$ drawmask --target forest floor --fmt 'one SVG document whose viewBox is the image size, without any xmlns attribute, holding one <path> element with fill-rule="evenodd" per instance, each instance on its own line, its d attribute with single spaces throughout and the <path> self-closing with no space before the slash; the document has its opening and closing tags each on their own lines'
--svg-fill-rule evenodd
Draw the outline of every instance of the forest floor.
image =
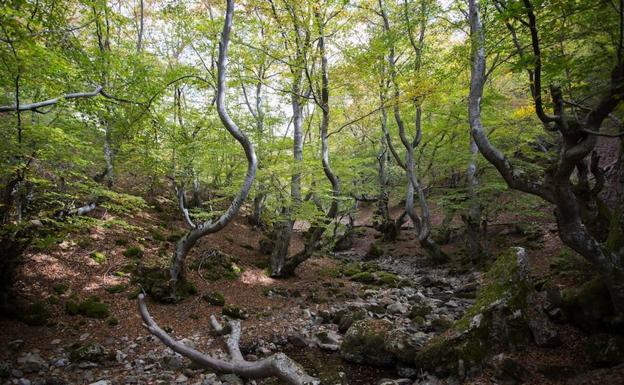
<svg viewBox="0 0 624 385">
<path fill-rule="evenodd" d="M 400 378 L 396 371 L 347 363 L 335 352 L 296 346 L 297 336 L 312 338 L 321 331 L 338 332 L 336 338 L 341 338 L 338 325 L 318 322 L 319 315 L 349 307 L 399 304 L 394 312 L 383 317 L 409 332 L 420 332 L 425 340 L 444 331 L 432 325 L 428 316 L 425 325 L 414 325 L 400 306 L 411 295 L 419 295 L 434 305 L 433 316 L 451 321 L 458 319 L 473 300 L 459 295 L 462 290 L 480 280 L 482 274 L 469 271 L 457 260 L 444 267 L 432 267 L 409 228 L 404 230 L 396 242 L 386 244 L 379 242 L 377 232 L 370 227 L 371 209 L 363 208 L 357 219 L 358 233 L 350 250 L 330 255 L 313 258 L 300 267 L 295 278 L 275 280 L 267 276 L 265 268 L 268 257 L 259 251 L 260 231 L 248 225 L 244 211 L 222 231 L 203 238 L 190 254 L 188 278 L 197 285 L 198 294 L 176 304 L 163 305 L 148 301 L 150 312 L 160 326 L 204 351 L 222 355 L 225 350 L 220 337 L 209 334 L 209 315 L 221 315 L 222 307 L 209 305 L 201 296 L 211 291 L 222 293 L 227 303 L 246 309 L 250 316 L 243 321 L 242 352 L 254 359 L 282 350 L 327 384 L 340 384 L 339 372 L 343 372 L 351 385 L 377 384 L 382 378 Z M 45 326 L 28 326 L 16 320 L 0 319 L 0 360 L 11 377 L 5 383 L 48 383 L 90 384 L 102 379 L 101 384 L 219 384 L 218 380 L 207 372 L 194 369 L 148 334 L 137 311 L 136 288 L 122 271 L 128 262 L 128 249 L 140 248 L 142 261 L 167 260 L 183 225 L 170 201 L 162 210 L 148 209 L 124 216 L 115 215 L 100 209 L 92 215 L 103 221 L 124 224 L 119 226 L 95 226 L 68 234 L 60 243 L 42 251 L 30 250 L 20 271 L 17 290 L 23 302 L 48 301 L 51 312 Z M 522 352 L 509 353 L 529 371 L 527 384 L 624 384 L 624 368 L 596 369 L 590 366 L 583 350 L 585 334 L 570 325 L 557 325 L 563 345 L 555 348 L 530 347 Z M 550 274 L 550 266 L 562 247 L 552 223 L 540 223 L 544 236 L 539 244 L 531 244 L 514 230 L 515 218 L 507 217 L 492 225 L 490 240 L 492 255 L 515 244 L 527 247 L 532 275 L 537 279 Z M 411 288 L 401 289 L 391 285 L 371 285 L 353 281 L 339 272 L 351 261 L 369 260 L 379 269 L 416 282 Z M 232 279 L 219 279 L 192 262 L 210 254 L 211 249 L 231 255 L 242 273 Z M 109 306 L 110 317 L 99 319 L 67 314 L 66 304 L 77 298 L 85 298 L 95 295 Z M 89 343 L 99 343 L 113 358 L 100 362 L 72 362 L 70 351 Z M 489 367 L 480 374 L 467 380 L 467 384 L 497 384 Z M 381 246 L 383 256 L 372 259 L 367 257 L 373 243 Z M 460 247 L 458 235 L 445 249 L 451 256 Z M 302 247 L 301 233 L 296 233 L 291 252 L 295 252 Z M 563 286 L 576 284 L 580 278 L 560 279 L 556 284 Z M 222 383 L 237 384 L 235 379 L 222 378 Z M 96 261 L 93 253 L 100 253 L 106 258 Z M 259 384 L 276 384 L 269 380 Z"/>
</svg>

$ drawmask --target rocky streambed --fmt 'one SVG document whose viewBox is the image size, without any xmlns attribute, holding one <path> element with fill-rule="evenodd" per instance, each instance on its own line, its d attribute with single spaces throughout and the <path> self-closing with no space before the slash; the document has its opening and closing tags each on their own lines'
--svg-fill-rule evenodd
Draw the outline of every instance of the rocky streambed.
<svg viewBox="0 0 624 385">
<path fill-rule="evenodd" d="M 282 350 L 303 364 L 310 373 L 320 378 L 324 384 L 433 384 L 437 379 L 409 365 L 413 356 L 428 341 L 449 329 L 475 302 L 475 291 L 481 278 L 478 273 L 459 274 L 443 269 L 415 265 L 413 261 L 390 257 L 364 262 L 359 256 L 345 254 L 336 256 L 343 261 L 345 269 L 361 269 L 350 274 L 354 282 L 353 291 L 315 305 L 302 298 L 299 308 L 287 309 L 270 317 L 288 317 L 292 322 L 286 330 L 278 330 L 269 338 L 255 338 L 253 329 L 243 331 L 251 338 L 240 347 L 248 359 L 254 360 Z M 37 350 L 22 353 L 13 361 L 5 361 L 0 364 L 0 374 L 6 384 L 94 384 L 101 385 L 124 384 L 182 384 L 203 385 L 244 384 L 243 380 L 233 375 L 219 375 L 195 368 L 191 362 L 162 345 L 151 336 L 111 338 L 98 342 L 89 342 L 89 334 L 80 337 L 78 342 L 57 341 L 52 354 L 45 354 Z M 198 332 L 181 340 L 186 344 L 227 359 L 219 338 L 206 332 Z M 247 384 L 277 384 L 273 379 L 258 381 L 248 381 Z M 267 296 L 289 295 L 286 291 L 268 291 Z M 20 340 L 13 342 L 15 351 L 19 351 Z"/>
</svg>

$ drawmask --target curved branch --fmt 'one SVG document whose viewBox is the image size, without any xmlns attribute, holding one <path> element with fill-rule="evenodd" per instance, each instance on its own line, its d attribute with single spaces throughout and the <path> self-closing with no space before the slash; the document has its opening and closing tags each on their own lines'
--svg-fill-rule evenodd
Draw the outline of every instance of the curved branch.
<svg viewBox="0 0 624 385">
<path fill-rule="evenodd" d="M 144 294 L 140 294 L 138 298 L 138 307 L 146 329 L 163 343 L 177 353 L 190 359 L 199 366 L 222 372 L 235 374 L 247 378 L 259 378 L 276 377 L 290 385 L 320 385 L 319 380 L 306 374 L 304 370 L 294 361 L 282 353 L 278 353 L 264 359 L 252 362 L 245 360 L 240 351 L 239 344 L 241 329 L 239 320 L 230 322 L 231 331 L 227 340 L 228 349 L 232 357 L 229 361 L 218 359 L 203 353 L 176 340 L 159 327 L 148 311 Z M 217 321 L 211 317 L 211 323 L 219 325 Z"/>
<path fill-rule="evenodd" d="M 224 25 L 219 46 L 219 55 L 217 65 L 217 96 L 216 100 L 219 117 L 222 123 L 228 131 L 239 143 L 244 150 L 247 161 L 247 172 L 242 186 L 226 211 L 215 221 L 209 220 L 197 225 L 178 241 L 170 273 L 172 281 L 177 282 L 180 275 L 184 273 L 184 261 L 188 252 L 198 239 L 208 234 L 217 232 L 226 226 L 234 217 L 247 197 L 254 181 L 257 169 L 257 159 L 253 145 L 246 136 L 237 126 L 229 115 L 226 109 L 225 96 L 226 92 L 227 52 L 232 24 L 234 5 L 233 0 L 228 0 L 226 10 Z"/>
</svg>

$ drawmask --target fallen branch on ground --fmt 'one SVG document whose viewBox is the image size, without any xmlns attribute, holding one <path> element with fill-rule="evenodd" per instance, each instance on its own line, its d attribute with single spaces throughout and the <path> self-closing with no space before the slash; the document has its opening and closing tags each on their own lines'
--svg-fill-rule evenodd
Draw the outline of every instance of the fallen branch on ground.
<svg viewBox="0 0 624 385">
<path fill-rule="evenodd" d="M 144 299 L 144 295 L 140 294 L 138 298 L 139 310 L 142 317 L 149 332 L 174 351 L 190 359 L 199 366 L 221 372 L 235 374 L 245 378 L 254 379 L 273 377 L 280 379 L 283 383 L 291 385 L 319 385 L 320 381 L 305 372 L 302 367 L 283 353 L 278 353 L 257 361 L 249 361 L 245 360 L 240 350 L 239 344 L 241 335 L 241 322 L 236 320 L 228 322 L 230 329 L 226 342 L 227 348 L 231 357 L 229 361 L 218 359 L 194 349 L 174 339 L 159 327 L 149 313 Z M 211 325 L 219 335 L 226 329 L 213 316 L 210 320 Z"/>
</svg>

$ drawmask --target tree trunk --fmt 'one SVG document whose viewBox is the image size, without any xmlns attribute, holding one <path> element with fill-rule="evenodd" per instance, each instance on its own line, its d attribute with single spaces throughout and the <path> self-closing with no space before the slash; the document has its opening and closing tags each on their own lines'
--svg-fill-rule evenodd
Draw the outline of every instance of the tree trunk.
<svg viewBox="0 0 624 385">
<path fill-rule="evenodd" d="M 247 172 L 242 186 L 226 211 L 216 221 L 207 221 L 195 226 L 177 242 L 170 269 L 170 277 L 174 286 L 184 279 L 185 273 L 185 260 L 189 251 L 200 238 L 208 234 L 218 232 L 228 224 L 238 212 L 248 195 L 256 175 L 257 161 L 253 145 L 246 136 L 231 119 L 226 109 L 225 99 L 226 89 L 227 53 L 234 9 L 233 0 L 228 0 L 223 30 L 219 47 L 219 54 L 217 66 L 217 110 L 222 123 L 228 131 L 239 143 L 244 150 L 247 161 Z"/>
<path fill-rule="evenodd" d="M 293 79 L 291 97 L 291 105 L 293 116 L 293 147 L 294 169 L 291 178 L 291 192 L 290 196 L 291 200 L 292 208 L 286 207 L 282 208 L 282 216 L 285 218 L 278 224 L 276 233 L 275 246 L 271 255 L 271 277 L 278 277 L 282 275 L 282 270 L 288 255 L 288 251 L 292 235 L 294 223 L 293 212 L 296 212 L 302 201 L 301 186 L 301 166 L 303 159 L 303 108 L 301 94 L 303 82 L 303 69 L 300 67 L 292 67 L 294 77 Z M 303 63 L 300 49 L 295 62 L 299 63 Z"/>
<path fill-rule="evenodd" d="M 470 259 L 474 265 L 480 265 L 483 263 L 484 251 L 481 244 L 481 219 L 482 207 L 478 200 L 477 189 L 479 183 L 477 177 L 477 162 L 478 148 L 474 140 L 470 140 L 470 150 L 471 156 L 466 175 L 466 181 L 468 193 L 469 205 L 467 214 L 461 217 L 465 225 L 465 233 L 466 249 Z"/>
<path fill-rule="evenodd" d="M 577 192 L 579 185 L 574 185 L 571 178 L 575 170 L 580 168 L 594 149 L 604 119 L 617 108 L 624 96 L 624 63 L 620 59 L 612 72 L 608 90 L 603 94 L 594 108 L 588 108 L 588 112 L 584 119 L 574 121 L 565 115 L 562 92 L 558 87 L 551 86 L 551 96 L 553 100 L 553 116 L 547 116 L 542 105 L 540 44 L 532 2 L 523 0 L 524 10 L 527 16 L 534 56 L 534 68 L 528 73 L 532 84 L 531 93 L 534 99 L 536 115 L 548 129 L 560 132 L 562 143 L 557 164 L 546 172 L 542 183 L 526 179 L 522 174 L 516 173 L 509 159 L 498 149 L 490 143 L 481 121 L 481 102 L 486 76 L 485 36 L 481 23 L 478 0 L 469 0 L 469 19 L 471 28 L 472 60 L 470 91 L 468 102 L 468 109 L 471 133 L 482 154 L 499 172 L 510 188 L 536 195 L 555 205 L 559 234 L 562 241 L 593 264 L 600 275 L 610 294 L 615 311 L 620 317 L 624 317 L 624 231 L 620 209 L 610 212 L 609 234 L 603 245 L 599 240 L 603 234 L 592 234 L 589 224 L 591 219 L 584 216 L 582 208 L 586 199 L 586 191 Z M 590 193 L 592 199 L 596 199 L 601 189 L 601 170 L 596 166 L 591 168 L 597 182 Z M 597 164 L 597 155 L 592 155 L 591 163 Z M 624 15 L 620 16 L 620 25 L 624 24 Z M 518 48 L 518 54 L 522 57 L 522 52 Z"/>
</svg>

